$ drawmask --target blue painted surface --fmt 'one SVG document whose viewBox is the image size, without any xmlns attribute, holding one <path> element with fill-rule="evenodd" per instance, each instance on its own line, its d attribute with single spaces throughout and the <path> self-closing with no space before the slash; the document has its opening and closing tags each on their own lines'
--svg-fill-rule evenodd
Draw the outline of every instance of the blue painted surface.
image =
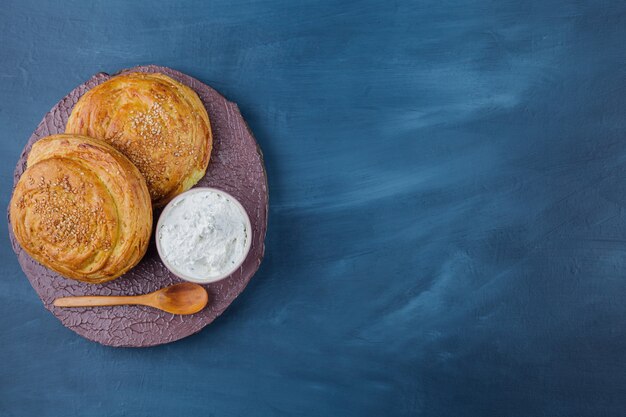
<svg viewBox="0 0 626 417">
<path fill-rule="evenodd" d="M 5 416 L 466 416 L 622 416 L 626 409 L 626 114 L 626 6 L 623 2 L 505 1 L 207 1 L 156 2 L 152 0 L 48 3 L 31 0 L 3 0 L 0 16 L 0 166 L 2 207 L 8 204 L 14 164 L 25 141 L 47 110 L 62 96 L 95 73 L 150 63 L 173 67 L 205 81 L 239 104 L 264 151 L 269 175 L 271 206 L 266 260 L 246 291 L 219 320 L 198 335 L 170 345 L 142 350 L 106 348 L 78 337 L 46 312 L 15 261 L 6 233 L 0 234 L 0 415 Z"/>
</svg>

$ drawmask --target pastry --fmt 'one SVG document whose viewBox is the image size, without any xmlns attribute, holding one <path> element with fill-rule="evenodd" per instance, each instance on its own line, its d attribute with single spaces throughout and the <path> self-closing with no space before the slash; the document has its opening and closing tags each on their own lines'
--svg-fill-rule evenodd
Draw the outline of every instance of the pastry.
<svg viewBox="0 0 626 417">
<path fill-rule="evenodd" d="M 16 239 L 28 254 L 43 265 L 66 277 L 91 283 L 102 283 L 119 277 L 139 262 L 147 250 L 152 226 L 152 209 L 150 197 L 144 178 L 127 158 L 108 144 L 98 140 L 78 135 L 61 134 L 43 138 L 33 145 L 27 160 L 27 168 L 17 183 L 10 204 L 10 219 Z"/>
<path fill-rule="evenodd" d="M 178 194 L 189 189 L 203 177 L 207 168 L 212 147 L 212 137 L 209 117 L 203 104 L 195 92 L 188 87 L 163 74 L 157 73 L 135 73 L 120 74 L 95 87 L 83 95 L 74 107 L 67 123 L 66 133 L 83 134 L 106 141 L 129 158 L 145 177 L 154 207 L 162 207 Z"/>
</svg>

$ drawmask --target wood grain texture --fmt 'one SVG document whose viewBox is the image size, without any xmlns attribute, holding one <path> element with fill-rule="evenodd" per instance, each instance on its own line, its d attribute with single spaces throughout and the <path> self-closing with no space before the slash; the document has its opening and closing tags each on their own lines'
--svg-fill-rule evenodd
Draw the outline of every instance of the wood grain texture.
<svg viewBox="0 0 626 417">
<path fill-rule="evenodd" d="M 146 255 L 136 267 L 118 279 L 99 285 L 91 285 L 69 280 L 45 268 L 31 258 L 19 245 L 11 232 L 13 246 L 23 270 L 45 305 L 64 325 L 88 339 L 111 346 L 145 347 L 171 342 L 198 332 L 222 313 L 247 284 L 260 265 L 264 252 L 264 240 L 267 224 L 268 192 L 261 151 L 234 103 L 229 102 L 213 89 L 190 77 L 168 68 L 153 66 L 143 66 L 121 71 L 162 72 L 190 87 L 197 92 L 210 114 L 214 137 L 212 158 L 207 172 L 197 185 L 214 187 L 228 192 L 237 198 L 248 212 L 252 226 L 252 244 L 249 254 L 240 268 L 224 280 L 206 285 L 211 301 L 207 308 L 197 314 L 181 317 L 143 306 L 119 306 L 102 308 L 66 309 L 55 307 L 52 302 L 59 297 L 87 295 L 135 295 L 146 294 L 180 281 L 161 262 L 152 240 Z M 62 132 L 73 105 L 89 89 L 109 79 L 108 74 L 100 73 L 72 91 L 49 112 L 28 141 L 15 170 L 14 179 L 16 184 L 25 169 L 25 163 L 32 145 L 43 137 Z"/>
</svg>

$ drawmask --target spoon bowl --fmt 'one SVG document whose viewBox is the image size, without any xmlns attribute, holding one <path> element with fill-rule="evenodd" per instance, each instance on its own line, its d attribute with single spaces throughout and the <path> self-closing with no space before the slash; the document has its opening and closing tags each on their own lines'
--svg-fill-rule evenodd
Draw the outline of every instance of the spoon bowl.
<svg viewBox="0 0 626 417">
<path fill-rule="evenodd" d="M 201 285 L 190 283 L 182 283 L 170 286 L 149 294 L 147 294 L 153 298 L 155 302 L 152 306 L 173 314 L 193 314 L 202 310 L 208 304 L 208 296 L 207 292 Z"/>
<path fill-rule="evenodd" d="M 183 315 L 193 314 L 198 312 L 205 308 L 208 302 L 208 294 L 204 287 L 200 285 L 192 283 L 179 283 L 156 291 L 148 294 L 133 296 L 88 296 L 64 297 L 56 299 L 53 304 L 57 307 L 85 307 L 104 306 L 127 305 L 143 305 L 153 307 L 169 313 Z"/>
</svg>

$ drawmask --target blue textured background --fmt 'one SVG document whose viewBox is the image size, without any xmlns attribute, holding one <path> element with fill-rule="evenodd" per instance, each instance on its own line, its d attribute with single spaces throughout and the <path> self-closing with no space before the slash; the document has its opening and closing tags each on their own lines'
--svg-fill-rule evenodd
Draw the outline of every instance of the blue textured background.
<svg viewBox="0 0 626 417">
<path fill-rule="evenodd" d="M 95 73 L 151 63 L 173 67 L 209 83 L 240 106 L 266 155 L 271 205 L 266 260 L 247 289 L 218 321 L 197 335 L 170 345 L 141 350 L 107 348 L 84 340 L 62 326 L 43 307 L 20 270 L 5 233 L 0 233 L 0 416 L 465 416 L 623 416 L 626 411 L 626 10 L 625 2 L 501 1 L 167 1 L 50 2 L 3 0 L 0 11 L 0 163 L 2 207 L 9 203 L 13 168 L 24 143 L 44 115 L 62 96 Z"/>
</svg>

